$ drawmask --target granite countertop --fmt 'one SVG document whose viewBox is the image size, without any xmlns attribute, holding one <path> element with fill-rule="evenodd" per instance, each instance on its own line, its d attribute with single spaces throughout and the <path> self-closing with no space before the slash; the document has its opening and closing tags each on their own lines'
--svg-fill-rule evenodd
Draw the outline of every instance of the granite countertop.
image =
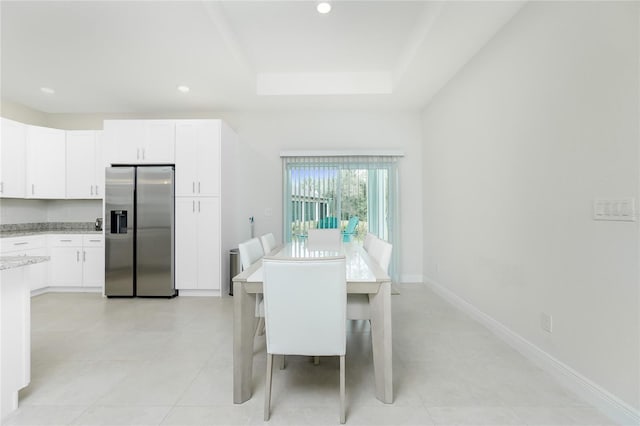
<svg viewBox="0 0 640 426">
<path fill-rule="evenodd" d="M 50 222 L 48 223 L 38 223 L 10 224 L 0 225 L 0 238 L 19 237 L 24 236 L 46 234 L 91 234 L 102 235 L 102 230 L 96 231 L 94 222 Z"/>
<path fill-rule="evenodd" d="M 3 270 L 21 267 L 39 263 L 49 261 L 51 257 L 47 256 L 0 256 L 0 270 Z"/>
</svg>

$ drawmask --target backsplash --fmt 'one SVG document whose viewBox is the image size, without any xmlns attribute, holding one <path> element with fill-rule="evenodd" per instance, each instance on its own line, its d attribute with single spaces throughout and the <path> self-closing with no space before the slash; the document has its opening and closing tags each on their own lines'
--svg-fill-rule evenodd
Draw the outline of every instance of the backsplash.
<svg viewBox="0 0 640 426">
<path fill-rule="evenodd" d="M 102 200 L 40 200 L 0 198 L 0 225 L 13 224 L 20 224 L 68 222 L 94 222 L 96 218 L 102 217 Z"/>
</svg>

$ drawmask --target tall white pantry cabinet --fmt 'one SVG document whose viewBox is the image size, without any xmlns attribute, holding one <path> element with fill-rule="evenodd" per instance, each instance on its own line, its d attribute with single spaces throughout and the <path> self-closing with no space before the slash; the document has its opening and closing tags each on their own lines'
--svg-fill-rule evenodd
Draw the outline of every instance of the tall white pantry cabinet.
<svg viewBox="0 0 640 426">
<path fill-rule="evenodd" d="M 234 182 L 237 135 L 226 123 L 218 119 L 195 119 L 191 120 L 105 120 L 104 125 L 104 142 L 109 145 L 109 164 L 175 164 L 175 284 L 181 296 L 220 296 L 229 289 L 229 250 L 237 245 L 239 236 L 235 234 L 235 209 Z M 121 147 L 134 141 L 127 134 L 132 131 L 145 136 L 128 155 L 122 153 Z M 150 153 L 162 153 L 151 162 Z M 159 141 L 162 149 L 154 149 L 154 141 Z M 168 150 L 166 146 L 173 146 L 173 150 Z M 144 146 L 145 159 L 142 154 Z"/>
</svg>

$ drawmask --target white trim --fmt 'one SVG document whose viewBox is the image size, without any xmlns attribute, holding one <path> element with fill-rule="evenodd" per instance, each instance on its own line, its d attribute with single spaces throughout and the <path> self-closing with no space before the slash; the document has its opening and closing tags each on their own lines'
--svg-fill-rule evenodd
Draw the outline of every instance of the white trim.
<svg viewBox="0 0 640 426">
<path fill-rule="evenodd" d="M 377 156 L 400 157 L 404 157 L 404 152 L 396 150 L 368 150 L 364 151 L 352 150 L 335 150 L 321 151 L 316 150 L 312 151 L 280 151 L 280 157 L 331 157 L 354 156 Z"/>
<path fill-rule="evenodd" d="M 73 292 L 78 293 L 102 293 L 102 287 L 89 287 L 67 286 L 50 286 L 46 287 L 40 288 L 31 291 L 31 297 L 37 296 L 42 294 L 51 293 L 69 293 Z"/>
<path fill-rule="evenodd" d="M 622 425 L 640 425 L 640 412 L 631 406 L 559 360 L 527 340 L 474 306 L 436 281 L 424 277 L 424 282 L 437 294 L 485 326 L 497 336 L 548 373 L 565 386 L 591 404 L 613 420 Z"/>
<path fill-rule="evenodd" d="M 425 283 L 424 278 L 422 275 L 418 274 L 402 274 L 400 280 L 401 283 Z"/>
<path fill-rule="evenodd" d="M 221 293 L 220 290 L 215 290 L 193 289 L 179 289 L 179 296 L 190 297 L 221 297 Z"/>
</svg>

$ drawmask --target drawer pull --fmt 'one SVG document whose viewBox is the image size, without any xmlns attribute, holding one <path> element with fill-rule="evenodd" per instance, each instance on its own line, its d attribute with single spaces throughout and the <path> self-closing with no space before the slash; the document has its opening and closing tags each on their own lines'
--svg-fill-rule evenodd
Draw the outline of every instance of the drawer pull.
<svg viewBox="0 0 640 426">
<path fill-rule="evenodd" d="M 25 245 L 29 243 L 27 242 L 19 242 L 17 243 L 13 243 L 14 246 L 23 245 Z"/>
<path fill-rule="evenodd" d="M 91 239 L 88 241 L 93 242 L 101 242 L 101 240 L 99 239 Z"/>
<path fill-rule="evenodd" d="M 69 239 L 61 239 L 58 241 L 63 242 L 70 242 L 73 240 Z"/>
</svg>

